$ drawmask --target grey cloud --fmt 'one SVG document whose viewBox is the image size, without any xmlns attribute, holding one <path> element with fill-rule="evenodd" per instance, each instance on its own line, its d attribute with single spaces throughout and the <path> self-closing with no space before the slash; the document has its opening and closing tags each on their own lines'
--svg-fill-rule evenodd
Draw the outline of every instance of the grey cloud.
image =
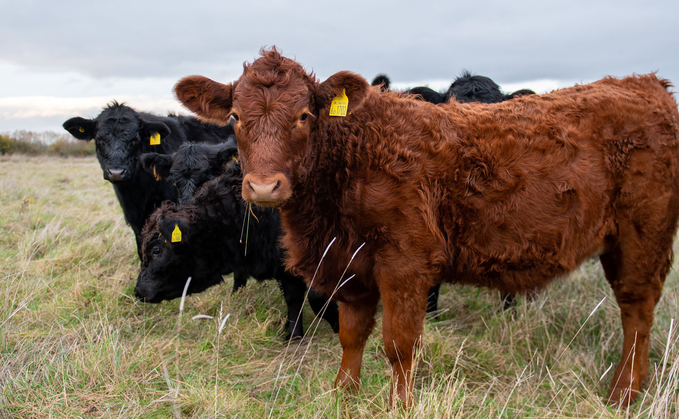
<svg viewBox="0 0 679 419">
<path fill-rule="evenodd" d="M 395 80 L 451 79 L 464 68 L 506 82 L 543 78 L 594 80 L 606 74 L 622 75 L 659 70 L 661 76 L 679 79 L 679 64 L 673 51 L 679 43 L 679 31 L 673 28 L 679 6 L 669 1 L 645 3 L 627 1 L 505 2 L 383 2 L 376 4 L 353 1 L 337 3 L 310 1 L 205 2 L 129 1 L 104 2 L 84 1 L 0 2 L 0 13 L 11 17 L 4 24 L 5 39 L 12 41 L 0 43 L 0 59 L 45 71 L 79 71 L 94 77 L 172 77 L 195 73 L 222 76 L 239 74 L 242 62 L 254 59 L 261 46 L 275 44 L 323 78 L 341 69 L 353 70 L 370 78 L 379 72 L 386 72 Z"/>
</svg>

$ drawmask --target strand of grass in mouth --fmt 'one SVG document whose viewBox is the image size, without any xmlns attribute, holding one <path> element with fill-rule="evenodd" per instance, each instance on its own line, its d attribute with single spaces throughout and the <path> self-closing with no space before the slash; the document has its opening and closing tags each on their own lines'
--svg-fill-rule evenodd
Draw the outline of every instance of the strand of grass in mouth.
<svg viewBox="0 0 679 419">
<path fill-rule="evenodd" d="M 248 209 L 247 222 L 246 233 L 245 250 L 244 254 L 246 257 L 247 253 L 247 248 L 249 232 L 250 219 L 250 215 L 252 215 L 259 223 L 259 220 L 252 210 L 252 204 L 248 202 Z"/>
<path fill-rule="evenodd" d="M 250 202 L 249 206 L 249 210 L 250 214 L 254 217 L 257 222 L 259 222 L 259 219 L 258 218 L 254 213 L 252 209 L 252 205 Z"/>
<path fill-rule="evenodd" d="M 247 248 L 249 233 L 250 218 L 251 210 L 251 203 L 248 203 L 248 207 L 249 211 L 248 210 L 246 225 L 246 231 L 245 250 L 244 255 L 247 256 Z"/>
</svg>

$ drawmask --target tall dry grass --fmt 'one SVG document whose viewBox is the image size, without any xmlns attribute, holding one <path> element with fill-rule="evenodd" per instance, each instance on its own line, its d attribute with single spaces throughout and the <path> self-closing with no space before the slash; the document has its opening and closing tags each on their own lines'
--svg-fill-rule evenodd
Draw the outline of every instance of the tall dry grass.
<svg viewBox="0 0 679 419">
<path fill-rule="evenodd" d="M 181 319 L 179 315 L 180 300 L 150 306 L 136 301 L 132 293 L 138 267 L 131 230 L 125 225 L 111 186 L 101 179 L 101 171 L 95 158 L 65 159 L 14 156 L 0 158 L 0 370 L 0 418 L 87 417 L 99 418 L 234 417 L 306 418 L 335 417 L 402 417 L 435 418 L 467 417 L 538 418 L 590 417 L 605 418 L 676 418 L 679 414 L 679 283 L 676 270 L 672 270 L 657 308 L 650 349 L 650 375 L 646 390 L 629 411 L 619 411 L 602 403 L 621 352 L 621 326 L 618 308 L 596 260 L 588 262 L 569 277 L 558 281 L 532 301 L 520 299 L 516 308 L 503 312 L 497 292 L 466 287 L 444 285 L 439 306 L 443 309 L 426 322 L 422 348 L 418 354 L 415 382 L 417 403 L 412 411 L 388 410 L 390 367 L 382 349 L 380 320 L 366 347 L 360 394 L 336 393 L 331 386 L 342 355 L 338 339 L 324 322 L 312 321 L 312 311 L 305 310 L 307 339 L 289 346 L 284 344 L 285 306 L 275 282 L 251 283 L 235 296 L 228 284 L 185 299 Z"/>
</svg>

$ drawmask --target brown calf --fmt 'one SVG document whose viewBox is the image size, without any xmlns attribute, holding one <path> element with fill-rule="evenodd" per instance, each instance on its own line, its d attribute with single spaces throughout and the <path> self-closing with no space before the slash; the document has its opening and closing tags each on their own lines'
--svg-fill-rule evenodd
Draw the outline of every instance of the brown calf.
<svg viewBox="0 0 679 419">
<path fill-rule="evenodd" d="M 349 72 L 338 72 L 321 84 L 299 64 L 272 50 L 262 51 L 262 57 L 244 67 L 244 74 L 228 86 L 197 75 L 182 79 L 174 89 L 180 101 L 199 116 L 224 123 L 233 117 L 244 173 L 242 197 L 257 204 L 280 206 L 289 268 L 310 280 L 321 263 L 313 285 L 331 295 L 340 281 L 355 275 L 334 294 L 340 305 L 340 338 L 344 354 L 335 384 L 353 389 L 358 385 L 364 345 L 373 327 L 378 300 L 383 299 L 383 343 L 393 369 L 393 393 L 406 403 L 412 402 L 412 354 L 422 332 L 428 288 L 443 281 L 473 284 L 513 293 L 538 289 L 572 270 L 592 255 L 598 254 L 621 311 L 624 332 L 622 355 L 609 394 L 609 402 L 630 405 L 646 378 L 649 336 L 656 304 L 671 263 L 673 239 L 679 215 L 679 144 L 677 104 L 668 92 L 669 82 L 651 74 L 620 79 L 610 78 L 540 96 L 529 96 L 498 104 L 486 105 L 453 103 L 437 106 L 370 87 L 364 78 Z M 347 116 L 329 116 L 333 100 L 345 94 L 348 98 Z M 320 263 L 324 250 L 335 236 L 336 241 Z"/>
</svg>

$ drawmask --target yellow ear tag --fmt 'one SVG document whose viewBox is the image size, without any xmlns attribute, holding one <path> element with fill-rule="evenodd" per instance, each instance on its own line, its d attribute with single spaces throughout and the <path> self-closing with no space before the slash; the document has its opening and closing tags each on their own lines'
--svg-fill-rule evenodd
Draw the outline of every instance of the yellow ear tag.
<svg viewBox="0 0 679 419">
<path fill-rule="evenodd" d="M 182 233 L 177 224 L 175 227 L 172 233 L 171 240 L 172 243 L 181 242 L 182 238 Z"/>
<path fill-rule="evenodd" d="M 150 145 L 159 145 L 161 144 L 161 140 L 160 135 L 157 131 L 156 133 L 152 134 L 150 138 Z"/>
<path fill-rule="evenodd" d="M 232 156 L 232 160 L 236 162 L 237 162 L 239 161 L 237 157 L 236 156 Z"/>
<path fill-rule="evenodd" d="M 343 117 L 347 115 L 348 102 L 348 98 L 346 95 L 345 89 L 343 87 L 343 92 L 332 100 L 329 112 L 329 116 L 341 116 Z"/>
<path fill-rule="evenodd" d="M 79 131 L 80 133 L 84 133 L 85 131 L 86 130 L 82 127 L 79 127 Z"/>
</svg>

